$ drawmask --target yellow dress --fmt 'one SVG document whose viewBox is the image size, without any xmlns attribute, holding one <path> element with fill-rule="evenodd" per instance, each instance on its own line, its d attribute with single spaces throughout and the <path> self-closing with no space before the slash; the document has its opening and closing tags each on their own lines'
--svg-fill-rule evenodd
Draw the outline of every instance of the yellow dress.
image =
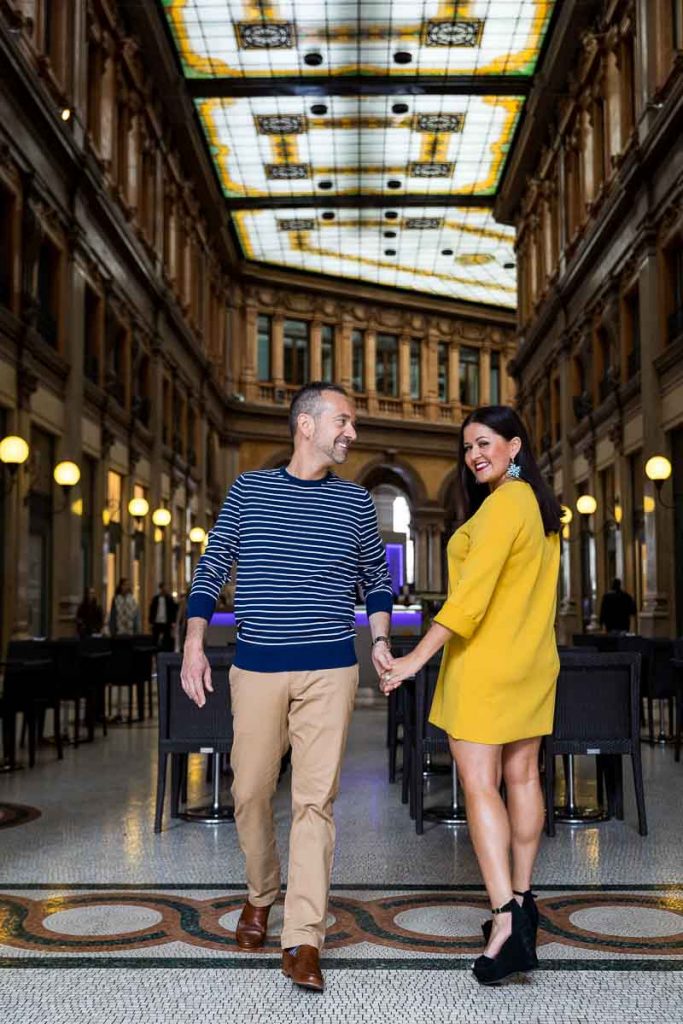
<svg viewBox="0 0 683 1024">
<path fill-rule="evenodd" d="M 509 480 L 492 492 L 473 516 L 453 535 L 448 544 L 449 595 L 434 620 L 457 634 L 446 644 L 429 720 L 454 738 L 488 744 L 501 744 L 552 732 L 556 682 L 559 664 L 554 630 L 560 550 L 558 534 L 545 535 L 536 496 L 528 483 Z"/>
</svg>

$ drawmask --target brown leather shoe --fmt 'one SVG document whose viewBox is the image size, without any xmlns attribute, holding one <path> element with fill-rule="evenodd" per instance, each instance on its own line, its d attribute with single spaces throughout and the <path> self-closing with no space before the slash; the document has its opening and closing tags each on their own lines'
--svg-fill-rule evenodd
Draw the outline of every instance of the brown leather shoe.
<svg viewBox="0 0 683 1024">
<path fill-rule="evenodd" d="M 265 940 L 269 913 L 272 905 L 264 907 L 255 907 L 247 900 L 242 910 L 236 929 L 236 940 L 241 949 L 255 950 L 261 947 Z"/>
<path fill-rule="evenodd" d="M 300 945 L 295 955 L 287 950 L 283 950 L 282 963 L 282 971 L 285 976 L 290 977 L 295 984 L 314 991 L 322 992 L 324 988 L 324 982 L 319 963 L 319 951 L 315 947 L 308 945 Z"/>
</svg>

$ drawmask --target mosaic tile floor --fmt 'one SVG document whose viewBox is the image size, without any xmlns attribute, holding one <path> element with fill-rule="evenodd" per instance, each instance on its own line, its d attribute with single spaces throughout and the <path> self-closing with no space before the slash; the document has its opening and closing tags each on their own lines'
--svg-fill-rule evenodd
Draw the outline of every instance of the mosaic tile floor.
<svg viewBox="0 0 683 1024">
<path fill-rule="evenodd" d="M 265 951 L 246 955 L 235 946 L 234 929 L 244 894 L 242 866 L 233 824 L 211 827 L 165 820 L 166 831 L 155 837 L 152 826 L 156 758 L 154 726 L 114 729 L 107 740 L 68 751 L 60 765 L 49 747 L 41 749 L 37 768 L 0 777 L 0 1021 L 27 1024 L 188 1024 L 209 1019 L 240 1024 L 292 1020 L 352 1024 L 406 1021 L 577 1024 L 598 1022 L 682 1024 L 683 1016 L 683 817 L 679 810 L 683 765 L 675 765 L 670 747 L 643 748 L 650 836 L 638 837 L 628 769 L 625 819 L 587 828 L 558 827 L 557 838 L 543 841 L 538 867 L 540 969 L 524 979 L 494 990 L 481 990 L 467 969 L 481 948 L 480 925 L 488 913 L 466 829 L 431 825 L 417 838 L 396 787 L 386 784 L 383 713 L 367 709 L 356 713 L 337 811 L 338 844 L 324 961 L 327 987 L 323 997 L 293 989 L 279 971 L 278 932 L 282 908 L 274 910 Z M 206 785 L 200 760 L 191 769 L 190 803 L 205 803 Z M 286 776 L 276 799 L 278 829 L 283 848 L 288 825 Z M 437 778 L 430 786 L 430 800 L 443 804 L 448 778 Z M 588 777 L 580 777 L 583 795 L 591 797 Z"/>
</svg>

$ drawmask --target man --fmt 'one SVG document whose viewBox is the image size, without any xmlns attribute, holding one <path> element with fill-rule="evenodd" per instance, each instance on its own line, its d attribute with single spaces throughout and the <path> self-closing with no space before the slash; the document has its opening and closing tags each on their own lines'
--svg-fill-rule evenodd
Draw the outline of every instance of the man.
<svg viewBox="0 0 683 1024">
<path fill-rule="evenodd" d="M 615 578 L 612 584 L 612 589 L 603 595 L 601 604 L 600 615 L 600 623 L 608 633 L 630 633 L 631 618 L 636 616 L 637 610 L 633 597 L 621 588 L 621 579 Z"/>
<path fill-rule="evenodd" d="M 172 630 L 176 620 L 177 610 L 177 605 L 170 594 L 166 592 L 165 584 L 160 582 L 158 592 L 152 599 L 149 610 L 149 620 L 155 644 L 160 651 L 173 651 L 173 646 Z"/>
<path fill-rule="evenodd" d="M 269 909 L 280 894 L 280 871 L 271 807 L 282 755 L 292 745 L 292 812 L 288 880 L 281 940 L 283 972 L 301 987 L 323 991 L 319 954 L 323 945 L 335 836 L 332 812 L 358 680 L 358 668 L 354 646 L 354 605 L 357 583 L 364 593 L 373 640 L 373 663 L 378 674 L 392 666 L 388 639 L 393 592 L 369 492 L 328 472 L 331 466 L 344 464 L 356 435 L 354 406 L 338 385 L 315 383 L 303 387 L 292 399 L 289 423 L 295 449 L 287 468 L 242 473 L 231 488 L 195 572 L 187 610 L 188 622 L 181 679 L 186 693 L 201 707 L 212 678 L 203 647 L 207 622 L 234 560 L 238 565 L 235 606 L 238 629 L 236 655 L 229 675 L 235 732 L 231 760 L 234 775 L 233 796 L 238 834 L 246 863 L 248 896 L 237 926 L 237 943 L 244 949 L 257 949 L 264 943 Z"/>
</svg>

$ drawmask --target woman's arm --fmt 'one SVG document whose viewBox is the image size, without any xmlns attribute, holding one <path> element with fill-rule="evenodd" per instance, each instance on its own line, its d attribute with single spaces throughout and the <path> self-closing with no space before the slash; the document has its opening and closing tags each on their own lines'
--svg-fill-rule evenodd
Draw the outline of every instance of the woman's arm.
<svg viewBox="0 0 683 1024">
<path fill-rule="evenodd" d="M 380 681 L 380 689 L 386 695 L 399 686 L 403 680 L 416 674 L 432 656 L 438 652 L 454 635 L 452 631 L 435 622 L 413 650 L 408 655 L 394 660 L 391 669 L 383 672 Z"/>
</svg>

